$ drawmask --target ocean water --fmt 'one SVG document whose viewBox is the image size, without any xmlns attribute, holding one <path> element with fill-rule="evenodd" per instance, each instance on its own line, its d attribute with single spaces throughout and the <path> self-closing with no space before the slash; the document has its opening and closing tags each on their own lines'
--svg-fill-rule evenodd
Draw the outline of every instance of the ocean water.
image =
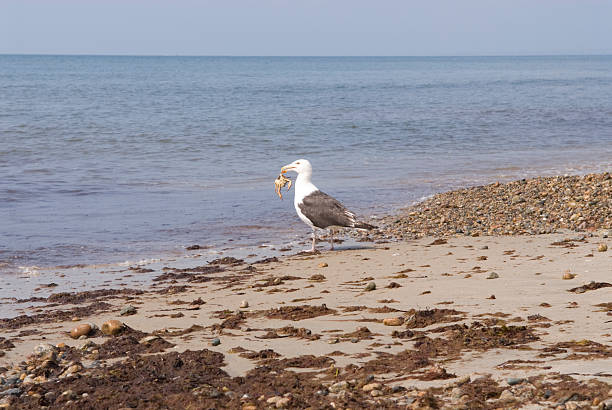
<svg viewBox="0 0 612 410">
<path fill-rule="evenodd" d="M 313 182 L 361 215 L 368 216 L 393 212 L 433 193 L 457 187 L 530 176 L 612 170 L 612 56 L 395 58 L 227 57 L 26 56 L 0 55 L 0 274 L 29 272 L 35 267 L 123 262 L 183 253 L 185 245 L 198 244 L 220 249 L 290 243 L 306 236 L 310 231 L 294 214 L 291 191 L 283 202 L 274 195 L 273 182 L 281 166 L 300 158 L 310 159 L 314 167 Z"/>
</svg>

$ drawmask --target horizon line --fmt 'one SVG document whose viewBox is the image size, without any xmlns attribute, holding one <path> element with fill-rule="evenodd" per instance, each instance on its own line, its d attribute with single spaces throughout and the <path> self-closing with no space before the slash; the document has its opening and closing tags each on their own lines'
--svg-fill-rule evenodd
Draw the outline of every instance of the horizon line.
<svg viewBox="0 0 612 410">
<path fill-rule="evenodd" d="M 375 57 L 382 58 L 439 58 L 462 57 L 590 57 L 612 56 L 612 52 L 606 53 L 546 53 L 540 54 L 536 53 L 518 54 L 450 54 L 446 55 L 442 54 L 436 55 L 245 55 L 223 54 L 141 54 L 119 53 L 16 53 L 4 53 L 0 52 L 0 56 L 58 56 L 75 57 L 79 56 L 86 57 L 203 57 L 226 58 L 371 58 Z"/>
</svg>

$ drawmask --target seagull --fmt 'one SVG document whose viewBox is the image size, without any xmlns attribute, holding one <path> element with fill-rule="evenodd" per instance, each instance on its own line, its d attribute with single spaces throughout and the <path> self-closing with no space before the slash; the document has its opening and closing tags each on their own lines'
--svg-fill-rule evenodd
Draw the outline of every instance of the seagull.
<svg viewBox="0 0 612 410">
<path fill-rule="evenodd" d="M 356 220 L 356 215 L 350 211 L 337 200 L 329 195 L 321 191 L 311 182 L 312 172 L 312 167 L 310 162 L 305 159 L 298 159 L 292 163 L 281 168 L 281 174 L 292 171 L 298 174 L 295 184 L 294 204 L 297 214 L 301 220 L 313 229 L 311 253 L 315 251 L 316 237 L 315 233 L 317 228 L 323 229 L 330 228 L 330 238 L 331 250 L 334 250 L 333 235 L 335 227 L 344 227 L 368 230 L 376 228 L 375 226 Z"/>
</svg>

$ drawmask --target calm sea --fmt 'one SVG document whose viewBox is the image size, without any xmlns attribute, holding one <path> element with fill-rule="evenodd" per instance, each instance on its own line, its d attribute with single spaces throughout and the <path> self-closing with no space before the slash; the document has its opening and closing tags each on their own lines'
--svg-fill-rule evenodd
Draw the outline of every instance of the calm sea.
<svg viewBox="0 0 612 410">
<path fill-rule="evenodd" d="M 312 160 L 315 184 L 364 216 L 388 213 L 432 193 L 457 187 L 528 176 L 612 170 L 612 56 L 546 57 L 364 58 L 29 56 L 1 55 L 0 60 L 0 268 L 5 274 L 29 267 L 117 262 L 182 253 L 185 245 L 196 244 L 223 247 L 289 243 L 309 232 L 294 214 L 291 192 L 283 202 L 274 195 L 273 182 L 281 166 L 301 157 Z"/>
</svg>

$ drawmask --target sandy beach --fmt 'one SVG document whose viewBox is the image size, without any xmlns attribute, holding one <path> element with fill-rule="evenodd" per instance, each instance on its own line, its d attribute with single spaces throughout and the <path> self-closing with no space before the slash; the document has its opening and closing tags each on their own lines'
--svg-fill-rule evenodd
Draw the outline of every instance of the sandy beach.
<svg viewBox="0 0 612 410">
<path fill-rule="evenodd" d="M 612 408 L 612 256 L 610 234 L 610 174 L 602 174 L 568 182 L 577 188 L 575 192 L 560 191 L 558 199 L 544 202 L 546 179 L 490 186 L 512 192 L 513 184 L 531 187 L 495 206 L 497 213 L 482 211 L 481 215 L 492 228 L 460 230 L 447 224 L 462 218 L 442 215 L 432 207 L 462 209 L 447 205 L 458 198 L 486 199 L 487 187 L 449 193 L 447 203 L 435 197 L 399 215 L 387 217 L 384 229 L 354 247 L 338 245 L 340 250 L 331 252 L 322 243 L 317 254 L 299 253 L 250 262 L 229 257 L 197 261 L 191 268 L 132 266 L 125 273 L 154 275 L 152 287 L 143 289 L 119 288 L 77 293 L 56 293 L 22 315 L 0 321 L 0 408 L 337 408 L 530 408 Z M 502 212 L 513 209 L 528 210 L 512 230 Z M 121 324 L 110 336 L 104 322 L 117 319 Z M 73 340 L 68 332 L 82 324 L 85 335 Z M 416 228 L 425 220 L 428 227 L 401 235 L 401 226 Z M 570 214 L 552 216 L 555 201 Z M 499 194 L 488 194 L 489 204 L 499 200 Z M 540 223 L 545 208 L 550 224 Z"/>
</svg>

